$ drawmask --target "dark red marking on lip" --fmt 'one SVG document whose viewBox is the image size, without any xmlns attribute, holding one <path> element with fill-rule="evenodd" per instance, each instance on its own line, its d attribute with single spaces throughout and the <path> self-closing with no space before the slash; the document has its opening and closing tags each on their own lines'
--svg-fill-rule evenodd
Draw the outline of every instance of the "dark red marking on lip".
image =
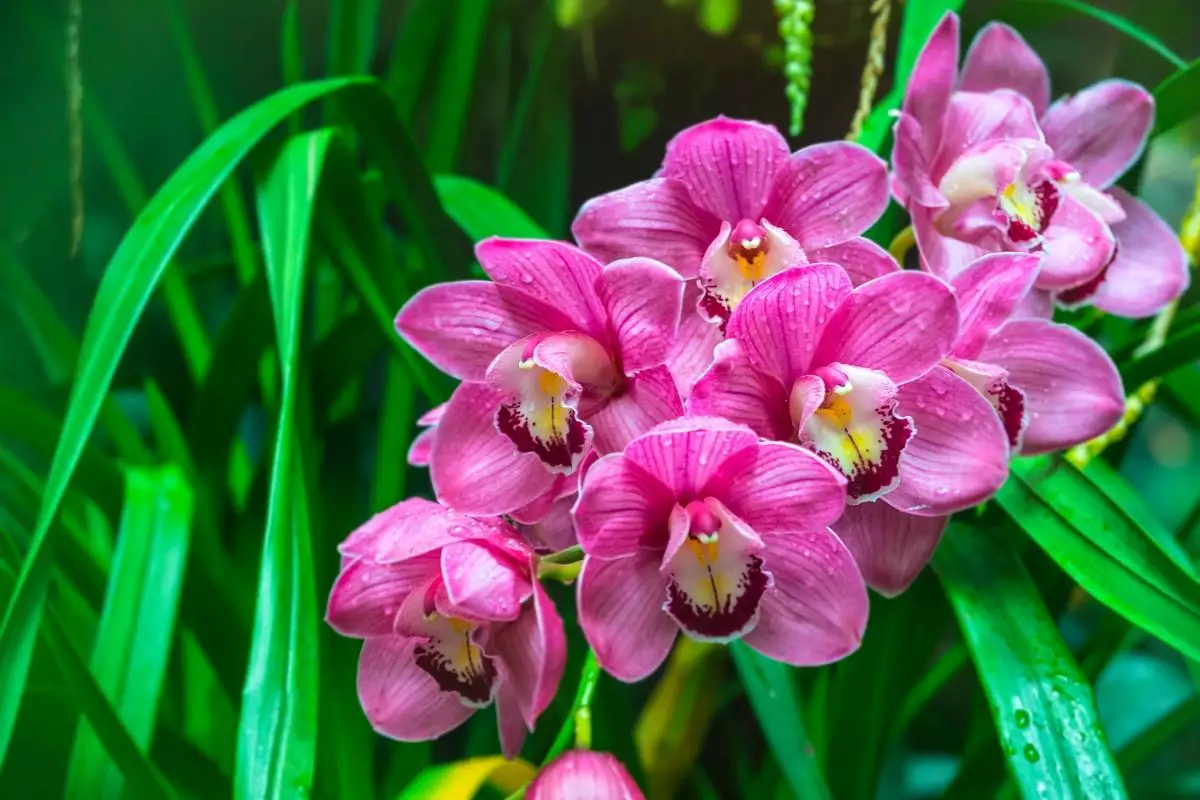
<svg viewBox="0 0 1200 800">
<path fill-rule="evenodd" d="M 768 575 L 763 569 L 763 560 L 755 555 L 750 555 L 743 573 L 739 577 L 738 589 L 742 592 L 735 600 L 733 592 L 720 599 L 713 583 L 714 602 L 711 606 L 699 605 L 673 580 L 667 586 L 668 597 L 666 609 L 684 630 L 701 639 L 723 639 L 743 633 L 754 618 L 769 582 Z"/>
</svg>

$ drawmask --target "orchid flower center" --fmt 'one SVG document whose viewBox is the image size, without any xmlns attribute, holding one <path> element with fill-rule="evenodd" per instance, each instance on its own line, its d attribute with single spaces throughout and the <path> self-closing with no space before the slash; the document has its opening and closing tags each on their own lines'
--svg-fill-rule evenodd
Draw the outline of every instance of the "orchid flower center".
<svg viewBox="0 0 1200 800">
<path fill-rule="evenodd" d="M 800 442 L 846 476 L 848 502 L 853 504 L 876 499 L 891 490 L 899 482 L 899 456 L 914 432 L 911 420 L 898 414 L 896 408 L 896 385 L 885 375 L 877 371 L 841 364 L 832 364 L 819 368 L 795 384 L 790 401 L 792 419 L 797 424 Z"/>
<path fill-rule="evenodd" d="M 497 672 L 492 658 L 486 655 L 474 638 L 478 624 L 462 619 L 448 616 L 432 611 L 425 614 L 423 627 L 429 639 L 414 650 L 416 664 L 434 679 L 441 690 L 456 693 L 465 705 L 478 707 L 487 705 L 491 700 Z"/>
<path fill-rule="evenodd" d="M 761 226 L 748 219 L 742 219 L 732 230 L 728 246 L 728 254 L 735 262 L 742 278 L 755 285 L 766 277 L 765 271 L 768 248 L 769 248 L 766 232 Z"/>
<path fill-rule="evenodd" d="M 807 259 L 802 248 L 788 233 L 772 225 L 765 219 L 758 223 L 748 219 L 741 219 L 731 228 L 724 222 L 721 237 L 708 249 L 701 267 L 700 284 L 704 292 L 700 302 L 700 310 L 709 320 L 724 325 L 733 311 L 749 291 L 759 283 L 791 266 L 806 263 Z"/>
<path fill-rule="evenodd" d="M 662 568 L 669 578 L 666 610 L 690 636 L 703 640 L 727 641 L 747 633 L 757 622 L 760 599 L 770 584 L 770 577 L 763 569 L 763 560 L 756 554 L 764 548 L 756 534 L 731 517 L 716 500 L 691 501 L 686 507 L 687 531 L 674 531 L 665 555 Z"/>
<path fill-rule="evenodd" d="M 1019 177 L 1003 189 L 998 198 L 999 209 L 1007 219 L 1007 233 L 1010 240 L 1018 244 L 1039 244 L 1041 235 L 1049 225 L 1052 217 L 1059 204 L 1059 189 L 1052 180 L 1041 179 L 1031 184 Z"/>
</svg>

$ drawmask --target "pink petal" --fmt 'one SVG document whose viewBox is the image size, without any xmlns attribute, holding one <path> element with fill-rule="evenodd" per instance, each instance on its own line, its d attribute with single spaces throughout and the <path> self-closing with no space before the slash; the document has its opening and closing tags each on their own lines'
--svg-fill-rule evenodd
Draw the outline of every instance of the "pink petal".
<svg viewBox="0 0 1200 800">
<path fill-rule="evenodd" d="M 442 505 L 422 498 L 409 498 L 373 516 L 354 531 L 338 546 L 339 553 L 348 558 L 360 558 L 380 564 L 390 564 L 412 559 L 458 541 L 474 538 L 489 538 L 503 535 L 507 527 L 499 518 L 482 518 L 468 517 Z"/>
<path fill-rule="evenodd" d="M 1045 113 L 1049 101 L 1050 79 L 1045 66 L 1041 59 L 1015 30 L 1001 23 L 990 23 L 979 32 L 968 51 L 961 74 L 959 88 L 964 91 L 985 93 L 998 89 L 1010 89 L 1027 97 L 1038 115 Z"/>
<path fill-rule="evenodd" d="M 635 553 L 639 547 L 665 547 L 668 521 L 676 496 L 658 479 L 620 453 L 598 459 L 584 478 L 578 500 L 572 512 L 579 541 L 586 553 L 602 558 L 617 558 Z"/>
<path fill-rule="evenodd" d="M 364 643 L 358 664 L 357 691 L 361 705 L 372 726 L 378 733 L 400 741 L 421 741 L 434 739 L 458 727 L 474 713 L 475 709 L 463 704 L 456 693 L 440 690 L 435 680 L 416 664 L 414 651 L 420 644 L 419 640 L 400 636 L 373 637 Z"/>
<path fill-rule="evenodd" d="M 538 552 L 552 552 L 561 550 L 578 544 L 575 532 L 573 519 L 570 512 L 576 500 L 576 495 L 572 494 L 555 502 L 543 517 L 536 521 L 522 525 L 521 530 L 527 540 Z"/>
<path fill-rule="evenodd" d="M 1077 94 L 1057 101 L 1042 118 L 1042 126 L 1048 143 L 1054 148 L 1056 157 L 1073 165 L 1079 172 L 1084 181 L 1098 188 L 1108 187 L 1139 157 L 1148 140 L 1155 112 L 1153 97 L 1141 86 L 1124 80 L 1110 79 L 1092 85 Z"/>
<path fill-rule="evenodd" d="M 498 729 L 502 753 L 506 759 L 516 759 L 519 755 L 528 730 L 522 715 L 516 689 L 511 685 L 511 680 L 507 676 L 500 681 L 495 697 Z"/>
<path fill-rule="evenodd" d="M 1054 297 L 1048 292 L 1039 289 L 1034 286 L 1018 304 L 1013 314 L 1013 318 L 1029 318 L 1049 320 L 1053 317 L 1054 309 Z"/>
<path fill-rule="evenodd" d="M 396 329 L 414 348 L 442 370 L 459 379 L 481 381 L 492 359 L 505 347 L 529 334 L 544 330 L 567 329 L 575 326 L 558 310 L 559 305 L 550 305 L 516 288 L 485 281 L 464 281 L 434 285 L 421 290 L 406 303 L 395 319 Z"/>
<path fill-rule="evenodd" d="M 903 102 L 903 113 L 912 116 L 932 141 L 938 140 L 957 75 L 957 68 L 959 49 L 959 19 L 953 12 L 947 12 L 929 37 L 914 65 Z"/>
<path fill-rule="evenodd" d="M 958 327 L 958 314 L 953 293 L 945 283 L 930 275 L 913 271 L 906 271 L 884 276 L 862 285 L 839 305 L 824 328 L 811 363 L 818 364 L 837 362 L 882 371 L 898 384 L 910 380 L 925 373 L 949 353 L 954 343 Z"/>
<path fill-rule="evenodd" d="M 725 418 L 753 429 L 758 435 L 768 439 L 790 440 L 796 431 L 788 414 L 788 393 L 776 379 L 754 368 L 746 358 L 735 340 L 728 340 L 717 348 L 717 357 L 708 372 L 696 382 L 688 401 L 688 410 L 691 414 Z"/>
<path fill-rule="evenodd" d="M 630 556 L 613 560 L 603 560 L 589 556 L 585 560 L 577 588 L 578 619 L 587 640 L 602 667 L 623 682 L 635 682 L 648 676 L 658 668 L 667 657 L 677 633 L 676 623 L 663 611 L 666 594 L 666 580 L 659 572 L 661 552 L 639 551 Z"/>
<path fill-rule="evenodd" d="M 745 219 L 755 221 L 760 217 L 780 165 L 789 155 L 787 143 L 774 127 L 757 122 L 718 117 L 680 131 L 668 144 L 662 171 L 663 177 L 677 179 L 688 188 L 695 203 L 721 220 L 735 222 Z"/>
<path fill-rule="evenodd" d="M 995 365 L 958 358 L 949 358 L 942 362 L 944 366 L 970 385 L 987 400 L 999 417 L 1007 435 L 1010 452 L 1019 452 L 1028 420 L 1025 395 L 1020 389 L 1010 383 L 1008 371 Z"/>
<path fill-rule="evenodd" d="M 644 800 L 644 796 L 622 765 L 611 754 L 582 750 L 573 750 L 565 753 L 539 772 L 526 794 L 527 800 Z"/>
<path fill-rule="evenodd" d="M 1029 101 L 1023 96 L 1007 90 L 1001 90 L 985 94 L 966 92 L 955 92 L 948 107 L 944 137 L 933 170 L 933 179 L 938 182 L 952 163 L 964 154 L 989 140 L 1006 139 L 1019 139 L 1042 140 L 1042 134 L 1038 126 L 1036 113 Z"/>
<path fill-rule="evenodd" d="M 441 570 L 448 598 L 458 615 L 475 620 L 504 621 L 516 620 L 521 611 L 521 605 L 532 593 L 531 577 L 528 569 L 515 560 L 512 554 L 505 554 L 484 541 L 465 541 L 448 545 L 441 550 Z"/>
<path fill-rule="evenodd" d="M 1126 213 L 1126 219 L 1111 226 L 1117 241 L 1117 252 L 1095 291 L 1088 299 L 1091 304 L 1107 312 L 1128 317 L 1145 317 L 1156 313 L 1170 301 L 1180 296 L 1188 288 L 1189 276 L 1186 256 L 1176 235 L 1150 207 L 1115 186 L 1111 191 Z"/>
<path fill-rule="evenodd" d="M 939 366 L 921 378 L 900 386 L 900 411 L 913 419 L 917 432 L 904 451 L 901 461 L 899 486 L 883 499 L 903 512 L 926 515 L 946 514 L 976 505 L 991 496 L 1007 479 L 1009 454 L 1008 435 L 992 405 L 968 383 L 944 367 Z"/>
<path fill-rule="evenodd" d="M 995 207 L 995 199 L 1005 188 L 1016 180 L 1029 160 L 1030 150 L 1041 149 L 1045 146 L 1035 143 L 1006 140 L 987 140 L 970 148 L 951 163 L 940 179 L 938 187 L 939 194 L 954 207 L 938 218 L 938 229 L 949 232 L 958 232 L 966 228 L 962 223 L 949 221 L 960 215 L 974 203 L 982 199 L 988 199 L 987 214 L 994 227 L 1000 224 L 991 218 Z"/>
<path fill-rule="evenodd" d="M 760 284 L 748 294 L 731 316 L 727 330 L 727 337 L 735 339 L 752 365 L 787 386 L 797 377 L 807 373 L 813 361 L 813 347 L 834 312 L 851 293 L 850 281 L 844 270 L 834 264 L 813 264 L 786 270 Z"/>
<path fill-rule="evenodd" d="M 1096 343 L 1075 329 L 1041 320 L 1023 319 L 1009 322 L 992 337 L 978 359 L 1008 369 L 1010 382 L 1025 393 L 1029 422 L 1024 436 L 1023 453 L 1032 454 L 1064 449 L 1104 433 L 1118 421 L 1124 410 L 1124 398 L 1120 378 L 1110 358 Z"/>
<path fill-rule="evenodd" d="M 564 670 L 567 644 L 563 622 L 552 601 L 536 580 L 533 585 L 533 600 L 516 621 L 503 627 L 492 636 L 491 645 L 506 667 L 507 682 L 513 687 L 525 725 L 532 731 L 537 719 L 545 710 L 556 694 Z"/>
<path fill-rule="evenodd" d="M 645 258 L 631 258 L 608 264 L 601 275 L 597 289 L 608 315 L 623 369 L 627 375 L 665 362 L 677 334 L 683 301 L 684 282 L 675 271 L 660 262 Z"/>
<path fill-rule="evenodd" d="M 855 287 L 873 279 L 902 270 L 900 266 L 886 250 L 868 239 L 861 237 L 855 237 L 842 242 L 814 250 L 808 254 L 811 262 L 830 262 L 841 266 L 847 273 Z"/>
<path fill-rule="evenodd" d="M 1036 284 L 1039 289 L 1048 290 L 1064 289 L 1080 285 L 1097 274 L 1112 260 L 1115 240 L 1109 227 L 1097 214 L 1064 192 L 1060 197 L 1060 203 L 1043 235 L 1045 239 L 1045 252 Z"/>
<path fill-rule="evenodd" d="M 686 277 L 695 277 L 706 248 L 716 235 L 721 221 L 696 205 L 689 190 L 682 182 L 666 178 L 654 178 L 589 200 L 581 208 L 572 226 L 572 233 L 580 246 L 603 262 L 638 256 L 654 258 L 667 264 Z"/>
<path fill-rule="evenodd" d="M 867 622 L 868 600 L 863 579 L 849 551 L 832 531 L 827 529 L 770 537 L 764 565 L 774 577 L 774 588 L 763 597 L 758 625 L 743 638 L 747 644 L 770 658 L 797 666 L 814 666 L 839 660 L 858 648 Z"/>
<path fill-rule="evenodd" d="M 1016 253 L 998 253 L 982 257 L 953 279 L 952 284 L 957 299 L 960 318 L 958 338 L 953 351 L 955 356 L 971 359 L 978 355 L 988 337 L 1013 315 L 1023 298 L 1027 295 L 1038 272 L 1040 258 L 1036 255 Z"/>
<path fill-rule="evenodd" d="M 426 467 L 430 465 L 434 439 L 436 438 L 437 428 L 432 427 L 418 433 L 413 439 L 406 457 L 407 462 L 410 466 L 419 467 Z"/>
<path fill-rule="evenodd" d="M 493 281 L 519 289 L 558 310 L 573 323 L 568 329 L 576 329 L 603 341 L 606 334 L 606 316 L 595 287 L 603 267 L 596 259 L 568 243 L 544 240 L 505 239 L 493 237 L 477 243 L 475 250 L 480 264 Z"/>
<path fill-rule="evenodd" d="M 380 564 L 360 558 L 353 560 L 343 568 L 332 588 L 326 612 L 326 621 L 341 635 L 364 639 L 392 635 L 395 617 L 404 598 L 417 587 L 438 573 L 439 559 L 437 553 L 428 553 L 408 560 L 391 564 Z"/>
<path fill-rule="evenodd" d="M 948 521 L 948 516 L 918 516 L 901 512 L 883 500 L 847 508 L 846 513 L 834 528 L 853 555 L 868 585 L 886 597 L 893 597 L 905 591 L 932 557 Z"/>
<path fill-rule="evenodd" d="M 559 499 L 572 495 L 576 492 L 579 481 L 579 474 L 582 470 L 582 463 L 581 468 L 578 472 L 570 475 L 559 474 L 549 489 L 529 503 L 513 511 L 509 514 L 515 522 L 528 524 L 535 523 L 544 517 Z"/>
<path fill-rule="evenodd" d="M 677 498 L 693 499 L 706 496 L 716 490 L 715 477 L 720 474 L 725 462 L 748 448 L 757 446 L 758 438 L 750 429 L 723 419 L 702 417 L 684 419 L 662 426 L 630 443 L 625 451 L 625 458 L 653 476 Z"/>
<path fill-rule="evenodd" d="M 764 218 L 788 232 L 806 249 L 824 247 L 861 234 L 879 218 L 889 202 L 887 165 L 865 147 L 849 142 L 830 142 L 806 147 L 792 155 L 780 169 L 763 214 Z"/>
<path fill-rule="evenodd" d="M 911 219 L 922 268 L 927 271 L 945 280 L 950 280 L 978 258 L 989 252 L 978 245 L 958 240 L 944 234 L 936 227 L 935 216 L 937 212 L 915 205 L 911 210 Z"/>
<path fill-rule="evenodd" d="M 913 203 L 930 208 L 942 208 L 947 204 L 931 178 L 932 154 L 927 151 L 926 135 L 915 118 L 908 114 L 901 114 L 894 127 L 894 145 L 892 153 L 893 177 L 903 191 L 903 196 L 897 196 L 898 201 L 906 207 Z"/>
<path fill-rule="evenodd" d="M 704 318 L 697 310 L 696 305 L 701 296 L 701 290 L 693 283 L 689 283 L 685 292 L 680 326 L 667 358 L 666 364 L 675 380 L 681 396 L 685 399 L 689 396 L 693 385 L 713 361 L 714 348 L 724 339 L 720 327 Z"/>
<path fill-rule="evenodd" d="M 683 415 L 683 406 L 676 384 L 669 370 L 664 366 L 658 366 L 642 371 L 626 381 L 620 390 L 600 404 L 585 410 L 586 418 L 593 428 L 593 445 L 601 455 L 622 450 L 633 439 L 647 432 L 658 424 Z"/>
<path fill-rule="evenodd" d="M 433 447 L 430 478 L 439 501 L 468 514 L 504 514 L 529 503 L 548 489 L 555 480 L 555 475 L 546 469 L 536 454 L 520 452 L 509 438 L 497 431 L 494 424 L 496 411 L 507 396 L 503 390 L 481 384 L 464 383 L 452 395 Z"/>
<path fill-rule="evenodd" d="M 791 531 L 825 528 L 837 520 L 845 504 L 845 478 L 821 459 L 796 445 L 780 442 L 764 442 L 739 457 L 729 460 L 711 484 L 713 495 L 758 533 L 765 535 L 780 534 Z"/>
</svg>

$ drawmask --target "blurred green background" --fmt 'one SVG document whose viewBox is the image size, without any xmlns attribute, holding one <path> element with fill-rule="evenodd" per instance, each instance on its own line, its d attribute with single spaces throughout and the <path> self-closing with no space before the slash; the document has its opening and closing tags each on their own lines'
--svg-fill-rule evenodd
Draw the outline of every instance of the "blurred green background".
<svg viewBox="0 0 1200 800">
<path fill-rule="evenodd" d="M 82 105 L 71 119 L 70 5 L 59 0 L 8 0 L 0 5 L 0 175 L 0 399 L 1 523 L 20 548 L 28 541 L 71 384 L 71 361 L 104 269 L 143 204 L 217 125 L 290 82 L 358 72 L 378 76 L 409 126 L 431 175 L 462 175 L 497 188 L 552 236 L 566 237 L 574 210 L 587 198 L 650 176 L 676 130 L 720 113 L 788 126 L 782 44 L 770 0 L 313 0 L 81 0 L 78 39 Z M 152 760 L 177 789 L 198 798 L 231 795 L 241 675 L 246 665 L 264 523 L 277 392 L 268 350 L 271 310 L 261 282 L 246 287 L 238 277 L 262 270 L 253 198 L 259 160 L 252 159 L 192 228 L 175 261 L 211 343 L 244 361 L 234 397 L 190 366 L 161 295 L 153 297 L 121 361 L 112 395 L 157 462 L 170 460 L 155 403 L 171 409 L 208 491 L 228 496 L 204 508 L 227 572 L 199 577 L 189 561 L 158 714 L 152 717 Z M 903 601 L 873 602 L 874 624 L 862 651 L 840 666 L 798 675 L 807 716 L 834 797 L 991 796 L 1004 782 L 1003 757 L 941 588 L 928 574 Z M 315 262 L 304 336 L 317 458 L 311 483 L 316 598 L 322 605 L 337 564 L 335 544 L 371 513 L 430 486 L 424 471 L 403 464 L 415 419 L 432 403 L 347 278 L 322 254 Z M 725 652 L 684 649 L 662 679 L 626 687 L 605 676 L 598 687 L 594 745 L 617 753 L 654 797 L 787 797 L 789 790 Z M 1196 688 L 1180 655 L 1149 638 L 1125 641 L 1127 625 L 1071 587 L 1045 556 L 1033 550 L 1026 558 L 1069 643 L 1082 658 L 1103 635 L 1120 639 L 1094 674 L 1099 709 L 1115 751 L 1182 707 L 1180 730 L 1126 775 L 1131 796 L 1200 796 Z M 438 742 L 402 746 L 371 734 L 353 696 L 357 643 L 340 640 L 321 625 L 315 797 L 395 797 L 427 766 L 499 751 L 491 709 Z M 1114 74 L 1155 87 L 1174 68 L 1136 38 L 1063 2 L 969 0 L 962 9 L 966 36 L 994 17 L 1014 24 L 1047 61 L 1056 96 Z M 1147 516 L 1197 545 L 1200 449 L 1195 366 L 1173 373 L 1153 410 L 1108 460 L 1135 488 Z M 92 480 L 75 485 L 67 506 L 73 536 L 51 591 L 61 622 L 84 661 L 92 651 L 120 519 L 122 483 L 110 427 L 94 436 Z M 62 797 L 72 762 L 79 710 L 59 661 L 40 643 L 0 782 L 4 797 Z M 845 136 L 854 109 L 870 27 L 870 0 L 817 0 L 813 26 L 812 87 L 800 145 Z M 1132 182 L 1147 201 L 1176 227 L 1193 197 L 1200 130 L 1194 120 L 1157 138 Z M 1195 0 L 1115 0 L 1091 4 L 1134 21 L 1188 61 L 1200 52 L 1200 11 Z M 413 253 L 410 233 L 367 174 L 366 195 L 388 259 L 371 269 L 404 276 L 408 289 L 467 273 L 434 274 Z M 522 753 L 533 764 L 546 752 L 569 708 L 585 645 L 576 629 L 561 693 Z M 1112 349 L 1137 340 L 1147 323 L 1102 319 L 1092 329 Z M 903 706 L 933 663 L 948 674 L 915 709 Z M 337 106 L 315 104 L 293 122 L 307 128 L 341 121 Z M 214 414 L 232 421 L 237 443 L 206 447 Z M 437 243 L 457 255 L 482 229 L 450 213 L 467 231 Z M 885 243 L 904 222 L 894 207 L 874 234 Z M 572 591 L 555 585 L 554 596 L 571 627 Z M 887 63 L 893 60 L 903 11 L 893 8 Z M 72 225 L 82 220 L 82 237 L 73 253 Z M 83 165 L 73 186 L 73 158 Z"/>
</svg>

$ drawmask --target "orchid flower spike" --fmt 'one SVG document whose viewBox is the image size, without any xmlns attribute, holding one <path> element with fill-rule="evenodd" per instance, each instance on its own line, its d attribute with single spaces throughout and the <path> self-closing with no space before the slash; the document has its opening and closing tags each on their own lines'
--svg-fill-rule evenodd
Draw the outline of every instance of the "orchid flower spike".
<svg viewBox="0 0 1200 800">
<path fill-rule="evenodd" d="M 432 740 L 461 725 L 479 708 L 496 702 L 502 749 L 509 758 L 516 756 L 527 733 L 555 695 L 565 663 L 566 643 L 563 624 L 552 602 L 536 580 L 532 550 L 513 529 L 498 518 L 471 518 L 424 499 L 412 498 L 372 517 L 339 545 L 343 565 L 329 598 L 326 621 L 341 634 L 364 640 L 358 668 L 358 695 L 366 715 L 377 732 L 400 741 Z"/>
<path fill-rule="evenodd" d="M 524 795 L 529 800 L 644 800 L 644 796 L 623 765 L 613 756 L 607 753 L 584 750 L 572 750 L 563 754 L 541 770 Z"/>
<path fill-rule="evenodd" d="M 917 61 L 895 129 L 893 189 L 910 212 L 924 267 L 949 279 L 985 253 L 1003 251 L 1042 253 L 1041 266 L 1025 313 L 1049 318 L 1053 300 L 1067 307 L 1087 302 L 1107 312 L 1132 317 L 1150 316 L 1184 291 L 1188 281 L 1185 255 L 1170 228 L 1147 206 L 1113 185 L 1141 154 L 1149 137 L 1154 115 L 1154 99 L 1143 87 L 1121 80 L 1105 80 L 1050 105 L 1049 76 L 1041 59 L 1012 28 L 996 22 L 985 27 L 971 45 L 960 74 L 958 70 L 959 18 L 949 12 L 931 35 Z"/>
<path fill-rule="evenodd" d="M 816 665 L 838 660 L 858 647 L 867 619 L 866 588 L 850 554 L 829 527 L 843 511 L 845 478 L 818 458 L 793 444 L 761 441 L 752 430 L 718 418 L 685 418 L 661 425 L 630 443 L 623 453 L 602 457 L 586 474 L 574 512 L 578 536 L 586 555 L 578 586 L 579 620 L 601 666 L 622 681 L 640 681 L 664 661 L 679 630 L 696 639 L 723 642 L 740 638 L 764 655 L 794 665 Z"/>
<path fill-rule="evenodd" d="M 479 243 L 475 254 L 492 281 L 467 281 L 435 285 L 416 294 L 399 313 L 395 325 L 402 336 L 438 367 L 463 381 L 439 416 L 436 434 L 423 438 L 416 456 L 429 462 L 437 499 L 466 514 L 507 514 L 556 492 L 557 476 L 574 474 L 591 447 L 601 454 L 620 450 L 633 437 L 682 412 L 682 403 L 665 361 L 678 329 L 684 287 L 681 278 L 664 264 L 645 258 L 626 259 L 605 266 L 575 247 L 552 241 L 489 239 Z"/>
</svg>

